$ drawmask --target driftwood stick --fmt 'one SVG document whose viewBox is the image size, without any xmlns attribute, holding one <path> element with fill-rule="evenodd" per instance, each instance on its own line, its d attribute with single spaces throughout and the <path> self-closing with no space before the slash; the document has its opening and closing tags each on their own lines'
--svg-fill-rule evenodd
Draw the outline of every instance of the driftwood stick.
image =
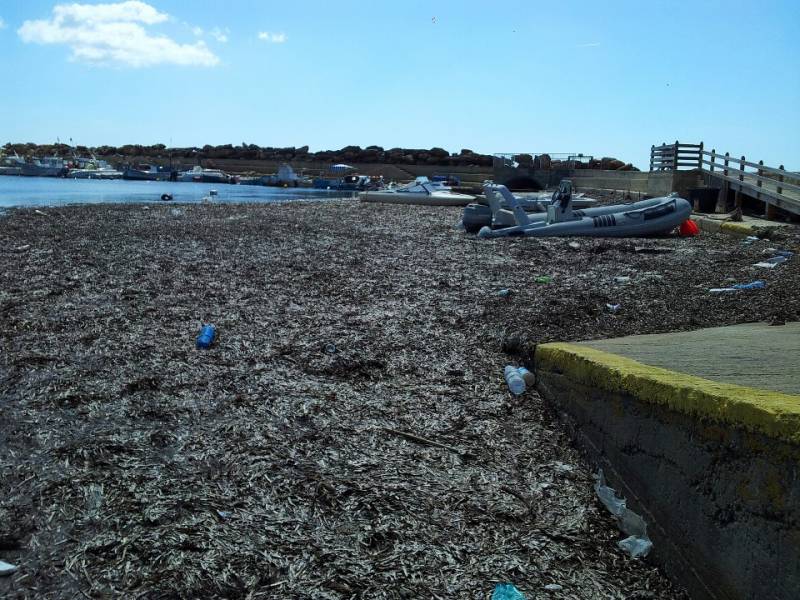
<svg viewBox="0 0 800 600">
<path fill-rule="evenodd" d="M 444 444 L 410 433 L 386 427 L 382 428 L 387 432 L 420 444 L 442 448 L 459 454 L 466 454 L 465 452 L 455 447 Z"/>
</svg>

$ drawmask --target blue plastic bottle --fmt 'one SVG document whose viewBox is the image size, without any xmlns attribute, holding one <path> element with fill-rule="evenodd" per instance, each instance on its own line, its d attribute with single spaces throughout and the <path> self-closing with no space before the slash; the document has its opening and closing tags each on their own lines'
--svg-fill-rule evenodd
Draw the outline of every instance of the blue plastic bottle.
<svg viewBox="0 0 800 600">
<path fill-rule="evenodd" d="M 216 330 L 214 324 L 205 324 L 202 328 L 197 338 L 196 343 L 197 348 L 206 349 L 210 347 L 214 341 L 216 336 Z"/>
<path fill-rule="evenodd" d="M 511 392 L 516 395 L 522 394 L 525 390 L 526 386 L 525 382 L 517 368 L 509 365 L 505 367 L 504 373 L 506 381 Z"/>
<path fill-rule="evenodd" d="M 526 385 L 526 387 L 530 386 L 531 388 L 534 387 L 535 381 L 535 375 L 524 367 L 519 367 L 518 371 L 522 377 Z"/>
</svg>

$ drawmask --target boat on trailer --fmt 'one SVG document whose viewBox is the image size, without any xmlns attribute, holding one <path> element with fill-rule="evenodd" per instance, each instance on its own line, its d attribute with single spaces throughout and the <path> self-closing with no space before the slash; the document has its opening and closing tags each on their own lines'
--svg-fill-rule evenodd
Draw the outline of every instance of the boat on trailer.
<svg viewBox="0 0 800 600">
<path fill-rule="evenodd" d="M 583 210 L 573 210 L 571 203 L 571 182 L 564 180 L 554 194 L 552 203 L 548 206 L 546 214 L 528 215 L 505 186 L 490 184 L 484 186 L 485 195 L 494 199 L 495 206 L 499 206 L 497 194 L 511 206 L 516 225 L 493 230 L 490 226 L 483 226 L 478 233 L 479 237 L 488 238 L 517 236 L 540 237 L 576 236 L 599 237 L 639 237 L 667 233 L 679 226 L 690 217 L 692 207 L 688 201 L 676 195 L 651 199 L 629 204 L 613 205 Z"/>
</svg>

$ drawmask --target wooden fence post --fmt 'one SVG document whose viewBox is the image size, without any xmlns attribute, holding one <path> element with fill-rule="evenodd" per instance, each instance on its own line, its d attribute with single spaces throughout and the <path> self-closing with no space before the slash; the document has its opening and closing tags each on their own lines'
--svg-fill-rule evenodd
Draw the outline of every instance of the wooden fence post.
<svg viewBox="0 0 800 600">
<path fill-rule="evenodd" d="M 775 219 L 777 215 L 777 210 L 774 204 L 768 201 L 764 202 L 766 206 L 765 215 L 767 219 Z M 782 194 L 783 190 L 782 186 L 780 185 L 784 180 L 784 175 L 780 174 L 778 177 L 778 184 L 776 187 L 776 191 L 778 195 Z M 782 172 L 784 170 L 784 166 L 780 164 L 779 168 Z M 763 162 L 758 163 L 763 165 Z"/>
<path fill-rule="evenodd" d="M 698 161 L 697 168 L 701 170 L 703 169 L 703 152 L 704 144 L 701 140 L 700 145 L 698 152 Z"/>
<path fill-rule="evenodd" d="M 763 169 L 759 168 L 757 172 L 757 187 L 761 189 L 762 185 Z M 760 160 L 758 164 L 759 164 L 759 167 L 763 167 L 764 163 L 763 164 L 763 160 Z M 760 200 L 760 189 L 758 193 Z"/>
<path fill-rule="evenodd" d="M 651 144 L 650 166 L 650 169 L 649 169 L 652 173 L 654 166 L 654 164 L 655 146 Z"/>
<path fill-rule="evenodd" d="M 723 174 L 726 178 L 729 174 L 728 168 L 729 164 L 729 156 L 730 156 L 728 152 L 725 153 Z"/>
<path fill-rule="evenodd" d="M 678 160 L 679 142 L 680 141 L 676 140 L 673 147 L 673 170 L 678 170 Z"/>
<path fill-rule="evenodd" d="M 745 163 L 745 156 L 742 156 L 740 160 L 740 173 L 738 177 L 740 182 L 743 182 L 744 177 Z"/>
<path fill-rule="evenodd" d="M 715 165 L 714 166 L 715 158 L 715 150 L 716 149 L 712 148 L 710 159 L 710 172 L 713 173 Z"/>
</svg>

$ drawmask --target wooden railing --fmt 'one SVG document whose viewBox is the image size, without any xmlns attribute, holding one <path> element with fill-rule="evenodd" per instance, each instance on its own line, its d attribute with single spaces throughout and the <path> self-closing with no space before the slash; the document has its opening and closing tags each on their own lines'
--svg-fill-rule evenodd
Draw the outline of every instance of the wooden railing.
<svg viewBox="0 0 800 600">
<path fill-rule="evenodd" d="M 673 144 L 663 144 L 660 146 L 651 146 L 650 171 L 678 170 L 682 168 L 686 168 L 695 169 L 702 168 L 700 158 L 703 151 L 703 143 L 697 144 L 682 144 L 677 141 Z"/>
<path fill-rule="evenodd" d="M 742 193 L 767 203 L 769 214 L 771 206 L 776 206 L 796 214 L 800 214 L 800 176 L 786 172 L 782 164 L 777 168 L 764 165 L 763 160 L 757 163 L 746 160 L 745 155 L 739 158 L 731 157 L 729 153 L 721 154 L 714 149 L 710 151 L 705 150 L 703 142 L 699 144 L 682 144 L 677 141 L 673 144 L 665 144 L 651 147 L 650 171 L 669 171 L 685 169 L 697 169 L 727 189 L 733 189 L 737 194 L 737 205 L 739 201 L 738 195 Z"/>
</svg>

